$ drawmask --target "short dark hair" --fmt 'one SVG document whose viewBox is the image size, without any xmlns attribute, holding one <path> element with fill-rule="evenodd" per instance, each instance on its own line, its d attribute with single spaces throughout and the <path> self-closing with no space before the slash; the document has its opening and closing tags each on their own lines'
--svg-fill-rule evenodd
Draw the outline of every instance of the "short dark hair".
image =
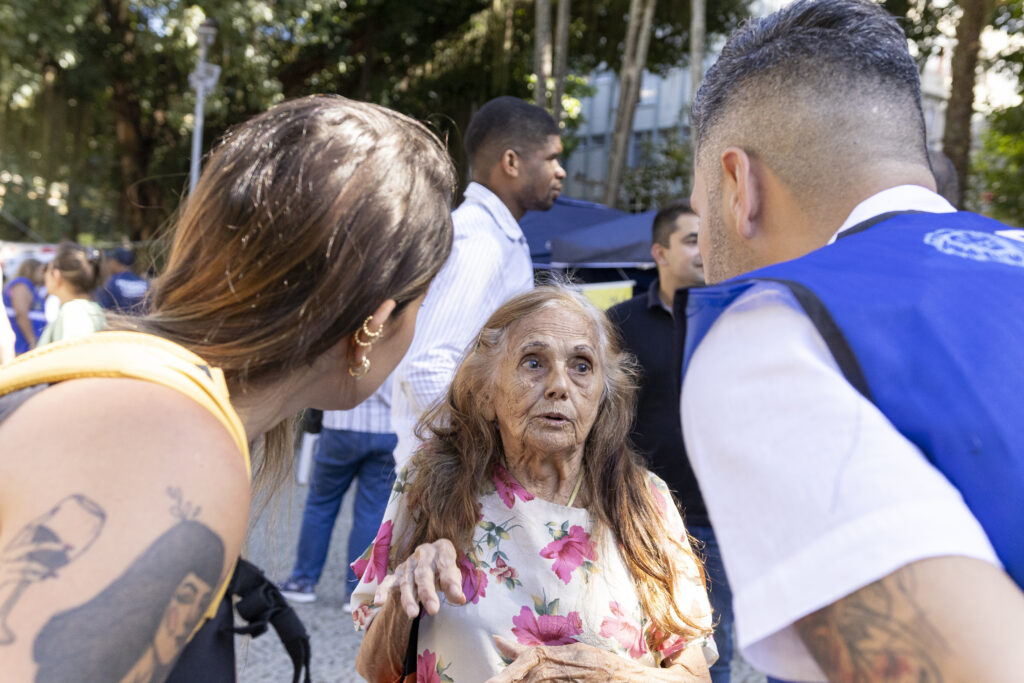
<svg viewBox="0 0 1024 683">
<path fill-rule="evenodd" d="M 937 187 L 937 192 L 955 206 L 959 205 L 959 183 L 956 169 L 951 159 L 941 151 L 935 150 L 928 150 L 928 159 Z"/>
<path fill-rule="evenodd" d="M 550 114 L 542 108 L 512 96 L 502 96 L 488 101 L 472 118 L 464 136 L 464 145 L 471 166 L 484 168 L 495 163 L 506 149 L 513 149 L 521 153 L 535 149 L 543 145 L 549 137 L 560 135 L 559 128 Z"/>
<path fill-rule="evenodd" d="M 698 156 L 724 120 L 776 148 L 756 150 L 757 142 L 750 142 L 751 151 L 775 156 L 769 160 L 789 183 L 813 186 L 822 175 L 821 167 L 806 163 L 818 151 L 827 152 L 831 166 L 838 160 L 855 164 L 883 158 L 925 162 L 926 144 L 917 68 L 908 51 L 906 38 L 895 18 L 872 0 L 799 0 L 768 16 L 748 23 L 731 36 L 717 61 L 708 71 L 694 101 L 690 120 Z M 870 126 L 871 135 L 861 135 Z"/>
<path fill-rule="evenodd" d="M 652 242 L 668 248 L 669 240 L 676 228 L 675 222 L 678 216 L 685 214 L 694 214 L 689 199 L 681 198 L 672 201 L 660 207 L 653 220 L 652 229 Z"/>
</svg>

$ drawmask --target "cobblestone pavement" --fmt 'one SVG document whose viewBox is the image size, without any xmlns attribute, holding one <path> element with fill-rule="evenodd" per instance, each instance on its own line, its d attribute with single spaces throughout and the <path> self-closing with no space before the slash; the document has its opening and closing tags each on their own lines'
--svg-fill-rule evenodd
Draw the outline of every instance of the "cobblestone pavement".
<svg viewBox="0 0 1024 683">
<path fill-rule="evenodd" d="M 344 599 L 343 586 L 347 538 L 352 518 L 352 494 L 351 490 L 345 499 L 332 539 L 328 561 L 317 589 L 317 599 L 315 603 L 294 605 L 310 634 L 312 646 L 312 679 L 314 683 L 346 683 L 364 680 L 355 672 L 355 659 L 361 636 L 354 631 L 350 615 L 342 610 Z M 246 555 L 266 572 L 272 580 L 280 580 L 291 570 L 307 486 L 289 485 L 271 503 L 252 529 Z M 238 639 L 238 683 L 275 683 L 291 681 L 292 669 L 291 662 L 275 634 L 271 631 L 256 639 Z M 764 677 L 743 662 L 733 662 L 733 683 L 765 683 Z"/>
</svg>

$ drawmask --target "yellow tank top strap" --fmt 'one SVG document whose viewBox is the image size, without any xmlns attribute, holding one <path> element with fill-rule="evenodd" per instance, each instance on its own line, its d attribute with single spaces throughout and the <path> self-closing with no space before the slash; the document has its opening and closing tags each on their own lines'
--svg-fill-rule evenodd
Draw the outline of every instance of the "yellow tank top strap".
<svg viewBox="0 0 1024 683">
<path fill-rule="evenodd" d="M 58 342 L 41 347 L 20 356 L 0 370 L 0 395 L 35 385 L 89 377 L 112 377 L 140 379 L 160 384 L 176 390 L 191 398 L 217 417 L 231 435 L 243 456 L 250 478 L 251 467 L 245 430 L 231 403 L 222 371 L 209 365 L 200 357 L 177 344 L 149 334 L 116 331 L 98 333 L 65 342 Z"/>
<path fill-rule="evenodd" d="M 228 390 L 222 371 L 209 365 L 200 357 L 177 344 L 155 336 L 136 332 L 106 331 L 67 341 L 49 344 L 22 355 L 0 368 L 0 395 L 37 385 L 83 378 L 105 377 L 138 379 L 157 383 L 180 392 L 204 407 L 220 421 L 232 436 L 245 462 L 247 474 L 251 479 L 250 455 L 244 426 L 230 402 Z M 230 580 L 233 568 L 218 590 L 203 621 L 215 615 Z"/>
</svg>

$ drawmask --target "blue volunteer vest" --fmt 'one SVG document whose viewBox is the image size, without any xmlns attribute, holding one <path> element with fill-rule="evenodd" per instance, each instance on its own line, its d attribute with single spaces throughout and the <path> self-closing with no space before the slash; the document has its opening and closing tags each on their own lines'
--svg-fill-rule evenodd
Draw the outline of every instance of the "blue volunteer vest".
<svg viewBox="0 0 1024 683">
<path fill-rule="evenodd" d="M 8 317 L 15 336 L 15 354 L 19 355 L 30 350 L 29 344 L 16 320 L 16 314 L 11 302 L 9 295 L 10 288 L 19 283 L 27 285 L 33 293 L 33 302 L 29 310 L 28 316 L 37 339 L 46 326 L 47 322 L 44 309 L 45 299 L 39 295 L 39 290 L 29 279 L 22 277 L 12 279 L 3 289 L 3 301 L 5 308 L 5 312 Z"/>
<path fill-rule="evenodd" d="M 691 290 L 687 298 L 682 374 L 684 379 L 690 358 L 719 315 L 741 294 L 759 282 L 774 283 L 791 291 L 820 332 L 847 380 L 876 406 L 952 482 L 983 527 L 1010 576 L 1024 588 L 1024 242 L 1018 240 L 1024 232 L 974 214 L 901 213 L 882 216 L 845 232 L 835 243 L 788 262 L 777 264 L 711 287 Z"/>
</svg>

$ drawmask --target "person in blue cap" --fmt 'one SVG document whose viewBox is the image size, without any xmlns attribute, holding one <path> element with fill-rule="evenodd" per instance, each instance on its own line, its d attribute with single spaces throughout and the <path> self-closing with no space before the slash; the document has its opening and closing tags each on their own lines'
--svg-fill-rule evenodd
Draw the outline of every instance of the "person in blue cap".
<svg viewBox="0 0 1024 683">
<path fill-rule="evenodd" d="M 132 250 L 126 247 L 119 247 L 107 252 L 106 265 L 111 274 L 96 294 L 96 302 L 105 309 L 121 313 L 141 313 L 145 296 L 149 287 L 149 282 L 136 274 L 132 269 L 135 263 L 135 255 Z"/>
</svg>

